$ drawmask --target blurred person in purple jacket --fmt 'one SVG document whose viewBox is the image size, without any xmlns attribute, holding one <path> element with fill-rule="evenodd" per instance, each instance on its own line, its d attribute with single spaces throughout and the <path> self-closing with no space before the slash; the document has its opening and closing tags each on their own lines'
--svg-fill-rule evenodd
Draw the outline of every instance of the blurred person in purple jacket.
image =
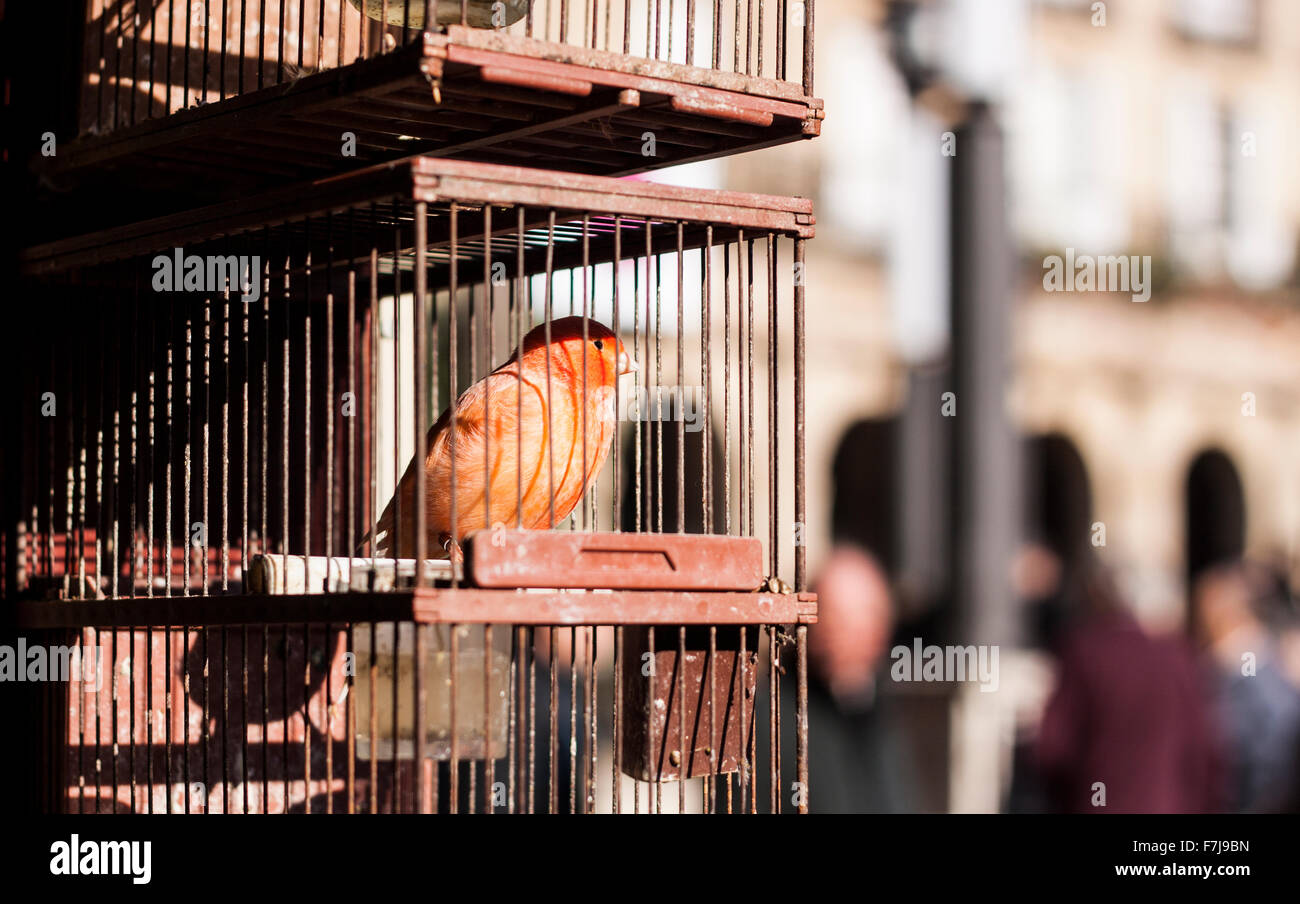
<svg viewBox="0 0 1300 904">
<path fill-rule="evenodd" d="M 1051 809 L 1068 812 L 1184 813 L 1219 811 L 1221 807 L 1222 766 L 1207 691 L 1189 648 L 1180 638 L 1148 636 L 1128 611 L 1109 575 L 1094 562 L 1081 578 L 1081 618 L 1063 635 L 1057 684 L 1046 708 L 1034 753 Z"/>
</svg>

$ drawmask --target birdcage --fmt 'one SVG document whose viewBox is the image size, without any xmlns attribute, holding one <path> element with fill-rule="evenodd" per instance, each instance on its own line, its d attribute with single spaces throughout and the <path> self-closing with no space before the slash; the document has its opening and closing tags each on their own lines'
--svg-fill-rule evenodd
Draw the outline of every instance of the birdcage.
<svg viewBox="0 0 1300 904">
<path fill-rule="evenodd" d="M 814 222 L 809 201 L 418 157 L 304 185 L 25 251 L 22 423 L 5 447 L 4 586 L 26 640 L 70 668 L 69 682 L 41 684 L 45 807 L 82 811 L 745 812 L 803 810 L 807 787 L 806 632 L 817 611 L 805 583 L 803 259 Z"/>
<path fill-rule="evenodd" d="M 77 89 L 59 94 L 66 111 L 50 115 L 49 134 L 30 149 L 37 169 L 53 184 L 108 189 L 130 185 L 161 197 L 211 192 L 200 204 L 233 190 L 252 191 L 420 153 L 615 176 L 814 136 L 820 129 L 821 103 L 812 96 L 813 0 L 366 0 L 151 0 L 87 0 L 84 16 L 66 23 L 81 51 Z M 47 65 L 64 65 L 55 54 Z"/>
</svg>

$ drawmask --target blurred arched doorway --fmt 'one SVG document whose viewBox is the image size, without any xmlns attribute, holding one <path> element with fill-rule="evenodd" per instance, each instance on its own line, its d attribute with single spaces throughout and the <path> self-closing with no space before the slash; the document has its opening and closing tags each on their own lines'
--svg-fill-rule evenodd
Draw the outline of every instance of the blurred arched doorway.
<svg viewBox="0 0 1300 904">
<path fill-rule="evenodd" d="M 1025 521 L 1027 538 L 1043 544 L 1068 564 L 1072 564 L 1087 546 L 1090 532 L 1092 503 L 1090 481 L 1082 458 L 1074 444 L 1062 434 L 1054 433 L 1030 437 L 1026 444 Z"/>
<path fill-rule="evenodd" d="M 1188 473 L 1185 490 L 1185 551 L 1186 575 L 1190 585 L 1204 568 L 1240 557 L 1243 553 L 1245 520 L 1243 488 L 1237 469 L 1229 457 L 1219 449 L 1202 451 L 1193 461 Z"/>
</svg>

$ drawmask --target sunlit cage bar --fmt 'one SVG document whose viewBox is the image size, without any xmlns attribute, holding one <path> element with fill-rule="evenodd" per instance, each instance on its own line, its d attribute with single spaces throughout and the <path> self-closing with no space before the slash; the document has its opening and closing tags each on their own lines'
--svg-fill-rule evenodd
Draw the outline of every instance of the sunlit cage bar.
<svg viewBox="0 0 1300 904">
<path fill-rule="evenodd" d="M 39 684 L 41 807 L 76 812 L 797 812 L 807 808 L 806 634 L 817 607 L 806 586 L 804 529 L 804 247 L 815 226 L 809 201 L 417 157 L 313 184 L 29 249 L 22 256 L 27 315 L 7 339 L 22 421 L 4 443 L 3 591 L 26 641 L 70 656 L 70 681 Z M 453 398 L 466 419 L 438 417 Z"/>
<path fill-rule="evenodd" d="M 82 54 L 72 61 L 49 55 L 50 82 L 63 85 L 47 126 L 59 141 L 53 154 L 43 131 L 29 137 L 32 163 L 51 184 L 131 184 L 199 190 L 204 186 L 269 187 L 420 153 L 605 175 L 621 175 L 818 135 L 823 105 L 813 97 L 813 0 L 439 0 L 221 0 L 129 2 L 90 0 L 64 24 Z M 67 85 L 69 70 L 82 75 Z"/>
</svg>

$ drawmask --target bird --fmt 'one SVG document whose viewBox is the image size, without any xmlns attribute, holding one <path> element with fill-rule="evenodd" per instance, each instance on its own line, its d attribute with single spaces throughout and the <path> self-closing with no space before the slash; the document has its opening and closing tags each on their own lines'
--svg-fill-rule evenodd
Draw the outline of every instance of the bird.
<svg viewBox="0 0 1300 904">
<path fill-rule="evenodd" d="M 460 561 L 460 543 L 473 530 L 497 527 L 535 529 L 552 527 L 571 514 L 601 471 L 617 428 L 616 381 L 638 367 L 614 332 L 596 320 L 573 315 L 533 328 L 507 361 L 462 393 L 428 430 L 425 461 L 426 555 Z M 415 556 L 416 462 L 412 459 L 374 530 L 373 555 Z M 455 521 L 452 525 L 452 463 L 455 471 Z"/>
</svg>

